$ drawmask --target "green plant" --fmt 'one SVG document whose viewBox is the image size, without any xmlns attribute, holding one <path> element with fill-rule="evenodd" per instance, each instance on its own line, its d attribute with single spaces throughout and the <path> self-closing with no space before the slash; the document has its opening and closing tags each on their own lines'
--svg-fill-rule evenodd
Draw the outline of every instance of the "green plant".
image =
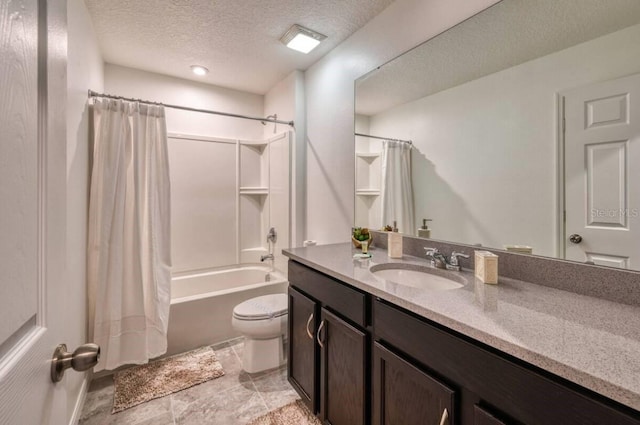
<svg viewBox="0 0 640 425">
<path fill-rule="evenodd" d="M 370 239 L 370 235 L 369 230 L 368 228 L 355 227 L 353 231 L 353 238 L 359 241 L 362 241 Z"/>
</svg>

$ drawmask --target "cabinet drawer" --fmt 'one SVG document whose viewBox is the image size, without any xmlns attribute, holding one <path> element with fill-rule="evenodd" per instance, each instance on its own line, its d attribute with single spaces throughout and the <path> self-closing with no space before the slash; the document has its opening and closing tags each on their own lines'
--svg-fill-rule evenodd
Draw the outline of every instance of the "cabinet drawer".
<svg viewBox="0 0 640 425">
<path fill-rule="evenodd" d="M 298 288 L 346 318 L 363 327 L 367 326 L 366 313 L 366 294 L 349 287 L 330 277 L 320 273 L 305 266 L 290 260 L 289 263 L 289 273 L 288 277 L 290 284 Z"/>
<path fill-rule="evenodd" d="M 376 300 L 373 309 L 374 338 L 398 349 L 429 369 L 458 386 L 466 388 L 478 395 L 488 404 L 494 406 L 506 415 L 526 424 L 599 425 L 605 424 L 628 425 L 640 425 L 640 415 L 590 391 L 540 370 L 508 356 L 488 349 L 465 338 L 454 334 L 387 303 Z"/>
</svg>

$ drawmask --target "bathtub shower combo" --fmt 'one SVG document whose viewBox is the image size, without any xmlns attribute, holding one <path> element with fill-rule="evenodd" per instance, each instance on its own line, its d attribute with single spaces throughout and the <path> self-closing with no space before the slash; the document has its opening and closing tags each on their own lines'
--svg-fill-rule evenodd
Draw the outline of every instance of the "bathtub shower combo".
<svg viewBox="0 0 640 425">
<path fill-rule="evenodd" d="M 287 280 L 283 272 L 286 264 L 279 252 L 289 245 L 289 208 L 290 202 L 289 151 L 291 132 L 285 132 L 265 140 L 240 140 L 171 134 L 168 139 L 172 189 L 172 250 L 173 260 L 167 356 L 207 345 L 211 345 L 240 336 L 245 336 L 243 368 L 251 373 L 279 366 L 284 361 L 283 342 L 287 327 Z"/>
</svg>

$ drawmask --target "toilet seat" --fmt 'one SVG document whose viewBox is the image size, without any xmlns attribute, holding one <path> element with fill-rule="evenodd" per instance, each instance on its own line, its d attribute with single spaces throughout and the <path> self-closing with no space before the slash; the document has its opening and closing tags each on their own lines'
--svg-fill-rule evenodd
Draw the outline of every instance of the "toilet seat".
<svg viewBox="0 0 640 425">
<path fill-rule="evenodd" d="M 288 298 L 286 294 L 272 294 L 270 295 L 260 296 L 243 302 L 237 305 L 233 311 L 233 317 L 238 320 L 249 321 L 254 321 L 272 319 L 286 315 L 288 311 Z"/>
</svg>

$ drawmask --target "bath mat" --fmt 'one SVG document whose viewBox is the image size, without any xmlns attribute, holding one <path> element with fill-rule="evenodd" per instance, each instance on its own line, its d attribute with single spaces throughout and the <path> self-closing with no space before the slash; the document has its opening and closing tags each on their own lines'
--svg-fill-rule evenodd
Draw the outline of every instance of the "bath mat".
<svg viewBox="0 0 640 425">
<path fill-rule="evenodd" d="M 114 377 L 115 390 L 112 414 L 135 406 L 153 399 L 165 396 L 224 375 L 224 371 L 213 350 L 209 347 L 204 347 L 192 351 L 130 368 L 116 373 Z"/>
<path fill-rule="evenodd" d="M 320 420 L 315 417 L 306 407 L 301 400 L 296 400 L 296 401 L 274 410 L 252 421 L 249 425 L 321 425 Z"/>
</svg>

